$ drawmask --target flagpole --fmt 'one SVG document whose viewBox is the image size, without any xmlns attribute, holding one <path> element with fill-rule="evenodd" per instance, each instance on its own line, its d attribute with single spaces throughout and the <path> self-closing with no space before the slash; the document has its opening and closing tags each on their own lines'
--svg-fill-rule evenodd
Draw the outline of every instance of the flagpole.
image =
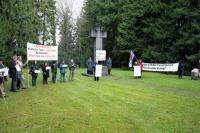
<svg viewBox="0 0 200 133">
<path fill-rule="evenodd" d="M 139 61 L 137 57 L 134 52 L 134 50 L 130 50 L 133 52 L 134 56 L 135 57 L 138 64 L 139 64 Z M 132 61 L 132 63 L 133 63 L 133 62 Z"/>
</svg>

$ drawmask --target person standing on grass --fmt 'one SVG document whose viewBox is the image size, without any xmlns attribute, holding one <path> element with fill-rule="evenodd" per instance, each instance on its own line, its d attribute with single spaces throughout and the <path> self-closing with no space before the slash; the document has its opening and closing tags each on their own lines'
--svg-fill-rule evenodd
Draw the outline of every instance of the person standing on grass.
<svg viewBox="0 0 200 133">
<path fill-rule="evenodd" d="M 65 61 L 63 60 L 59 67 L 60 69 L 60 82 L 65 82 L 65 78 L 66 70 L 67 65 L 63 62 Z"/>
<path fill-rule="evenodd" d="M 182 61 L 179 61 L 178 70 L 178 78 L 181 79 L 182 79 L 183 74 L 184 70 L 184 67 Z"/>
<path fill-rule="evenodd" d="M 57 65 L 55 61 L 53 61 L 51 65 L 52 79 L 52 83 L 56 83 L 57 71 Z"/>
<path fill-rule="evenodd" d="M 30 73 L 32 77 L 32 86 L 36 86 L 36 82 L 38 75 L 38 73 L 36 71 L 38 70 L 37 61 L 35 61 L 31 67 L 30 69 Z"/>
<path fill-rule="evenodd" d="M 200 59 L 198 65 L 199 73 L 200 73 Z M 199 78 L 200 78 L 200 74 L 199 74 Z"/>
<path fill-rule="evenodd" d="M 200 71 L 200 61 L 199 59 L 198 68 Z"/>
<path fill-rule="evenodd" d="M 142 77 L 142 73 L 144 65 L 143 64 L 142 59 L 140 59 L 138 64 L 139 64 L 141 70 L 141 74 L 140 79 Z"/>
<path fill-rule="evenodd" d="M 96 69 L 97 71 L 96 66 L 98 65 L 98 61 L 96 61 L 94 71 L 94 81 L 99 81 L 99 77 L 96 76 Z"/>
<path fill-rule="evenodd" d="M 69 64 L 69 68 L 70 72 L 69 80 L 72 81 L 74 80 L 74 72 L 76 67 L 73 59 L 72 58 Z"/>
<path fill-rule="evenodd" d="M 111 75 L 112 63 L 112 61 L 110 57 L 109 57 L 107 61 L 108 73 L 108 75 Z"/>
<path fill-rule="evenodd" d="M 87 74 L 93 74 L 93 68 L 92 65 L 93 67 L 93 62 L 91 58 L 92 57 L 90 57 L 87 62 Z"/>
<path fill-rule="evenodd" d="M 4 71 L 1 71 L 0 74 L 0 97 L 5 97 L 6 95 L 6 93 L 4 91 Z M 3 61 L 4 60 L 0 59 L 0 69 L 4 69 Z"/>
<path fill-rule="evenodd" d="M 16 86 L 20 86 L 23 88 L 21 89 L 26 89 L 25 85 L 25 81 L 23 73 L 23 68 L 28 62 L 27 60 L 25 64 L 23 64 L 22 59 L 21 55 L 20 57 L 19 55 L 17 58 L 17 63 L 19 66 L 21 70 L 18 72 L 19 79 L 18 80 L 18 85 Z"/>
<path fill-rule="evenodd" d="M 47 63 L 45 63 L 42 65 L 43 79 L 43 84 L 48 84 L 49 71 L 47 69 Z"/>
<path fill-rule="evenodd" d="M 15 54 L 15 57 L 14 55 L 12 59 L 9 63 L 9 77 L 12 78 L 11 85 L 11 91 L 16 92 L 17 92 L 17 71 L 15 65 L 16 67 L 16 63 L 17 57 Z"/>
</svg>

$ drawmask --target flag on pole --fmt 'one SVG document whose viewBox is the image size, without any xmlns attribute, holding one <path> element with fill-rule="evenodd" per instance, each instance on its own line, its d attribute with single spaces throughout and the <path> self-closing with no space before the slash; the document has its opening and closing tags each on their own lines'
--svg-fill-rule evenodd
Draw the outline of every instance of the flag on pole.
<svg viewBox="0 0 200 133">
<path fill-rule="evenodd" d="M 133 50 L 131 50 L 130 54 L 129 63 L 129 67 L 133 67 L 133 60 L 135 56 Z"/>
</svg>

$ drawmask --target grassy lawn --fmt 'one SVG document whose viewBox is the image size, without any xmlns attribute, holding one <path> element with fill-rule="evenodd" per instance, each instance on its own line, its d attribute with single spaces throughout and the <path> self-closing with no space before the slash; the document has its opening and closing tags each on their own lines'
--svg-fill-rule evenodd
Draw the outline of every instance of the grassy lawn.
<svg viewBox="0 0 200 133">
<path fill-rule="evenodd" d="M 122 133 L 130 132 L 155 133 L 187 133 L 200 132 L 200 81 L 194 81 L 190 80 L 190 77 L 186 77 L 182 80 L 177 79 L 178 76 L 144 72 L 141 80 L 132 78 L 132 72 L 128 71 L 121 71 L 117 69 L 113 70 L 113 75 L 111 76 L 100 78 L 100 82 L 94 82 L 92 77 L 85 77 L 81 76 L 81 72 L 87 71 L 84 69 L 76 70 L 75 81 L 71 82 L 62 83 L 42 85 L 42 76 L 40 75 L 38 80 L 38 84 L 36 88 L 31 88 L 14 93 L 8 91 L 10 86 L 10 82 L 6 82 L 7 94 L 10 96 L 6 98 L 6 104 L 2 98 L 0 100 L 0 133 L 18 133 L 47 132 L 54 133 L 59 132 L 63 133 L 78 132 L 92 132 L 113 133 L 117 132 Z"/>
</svg>

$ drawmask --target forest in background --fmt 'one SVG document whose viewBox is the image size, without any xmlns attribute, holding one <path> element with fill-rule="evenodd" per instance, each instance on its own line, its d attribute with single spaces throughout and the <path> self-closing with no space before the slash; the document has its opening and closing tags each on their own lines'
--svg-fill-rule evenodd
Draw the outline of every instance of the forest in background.
<svg viewBox="0 0 200 133">
<path fill-rule="evenodd" d="M 117 0 L 86 0 L 80 16 L 76 21 L 72 19 L 72 12 L 69 7 L 62 3 L 56 8 L 56 0 L 0 0 L 0 57 L 3 57 L 7 62 L 11 58 L 13 54 L 19 54 L 26 58 L 26 43 L 28 42 L 47 45 L 59 45 L 59 60 L 65 59 L 68 62 L 70 58 L 74 58 L 76 62 L 84 67 L 89 56 L 93 57 L 94 39 L 90 37 L 90 33 L 93 28 L 97 26 L 101 26 L 108 33 L 108 37 L 104 41 L 104 47 L 107 51 L 107 57 L 111 56 L 112 58 L 114 67 L 128 67 L 129 54 L 131 49 L 133 49 L 135 54 L 139 59 L 142 58 L 144 62 L 161 63 L 171 63 L 183 60 L 186 70 L 189 70 L 195 66 L 200 58 L 200 0 L 125 0 L 121 1 Z M 56 30 L 59 29 L 60 41 L 56 40 Z"/>
<path fill-rule="evenodd" d="M 90 56 L 92 56 L 94 40 L 89 36 L 91 29 L 97 26 L 103 27 L 108 33 L 108 37 L 104 41 L 104 47 L 107 51 L 107 56 L 112 56 L 114 67 L 128 67 L 129 54 L 132 48 L 138 58 L 142 58 L 144 62 L 161 63 L 171 63 L 183 60 L 186 71 L 196 66 L 200 57 L 200 0 L 125 0 L 121 1 L 117 0 L 87 0 L 85 3 L 82 14 L 78 21 L 79 31 L 79 41 L 82 51 L 81 55 L 84 60 Z"/>
</svg>

